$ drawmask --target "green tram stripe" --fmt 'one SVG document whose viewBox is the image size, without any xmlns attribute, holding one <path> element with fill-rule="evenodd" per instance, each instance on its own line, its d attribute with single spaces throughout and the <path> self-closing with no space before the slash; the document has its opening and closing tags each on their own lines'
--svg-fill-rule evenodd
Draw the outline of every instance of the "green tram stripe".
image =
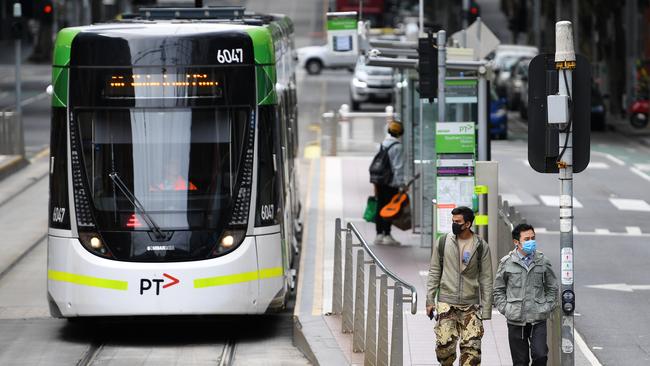
<svg viewBox="0 0 650 366">
<path fill-rule="evenodd" d="M 53 56 L 52 79 L 53 92 L 52 103 L 52 107 L 66 107 L 68 99 L 68 78 L 69 72 L 68 68 L 70 61 L 71 45 L 74 38 L 81 30 L 77 28 L 65 28 L 58 32 L 55 44 Z"/>
<path fill-rule="evenodd" d="M 234 284 L 254 281 L 263 279 L 274 278 L 283 276 L 283 271 L 282 267 L 275 267 L 261 270 L 230 275 L 217 276 L 213 277 L 194 279 L 194 288 L 202 288 L 219 286 L 230 285 Z"/>
<path fill-rule="evenodd" d="M 128 288 L 128 282 L 94 277 L 63 272 L 60 271 L 48 270 L 48 279 L 56 281 L 67 282 L 80 285 L 103 288 L 126 291 Z"/>
</svg>

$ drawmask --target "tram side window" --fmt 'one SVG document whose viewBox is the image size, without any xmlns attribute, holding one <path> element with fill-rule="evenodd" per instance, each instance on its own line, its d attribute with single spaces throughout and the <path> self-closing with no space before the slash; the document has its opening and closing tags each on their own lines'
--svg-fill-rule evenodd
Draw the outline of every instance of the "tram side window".
<svg viewBox="0 0 650 366">
<path fill-rule="evenodd" d="M 258 136 L 258 173 L 257 196 L 255 223 L 256 227 L 274 225 L 279 223 L 280 201 L 279 203 L 280 175 L 281 175 L 280 164 L 281 158 L 276 154 L 274 132 L 275 120 L 274 122 L 275 112 L 273 106 L 260 106 L 259 111 Z"/>
</svg>

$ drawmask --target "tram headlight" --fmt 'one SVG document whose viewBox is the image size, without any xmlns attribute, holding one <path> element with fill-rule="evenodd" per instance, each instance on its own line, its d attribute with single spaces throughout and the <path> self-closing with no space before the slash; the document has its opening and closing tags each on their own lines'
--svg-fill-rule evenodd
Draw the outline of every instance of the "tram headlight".
<svg viewBox="0 0 650 366">
<path fill-rule="evenodd" d="M 112 257 L 112 255 L 99 234 L 94 232 L 79 232 L 79 239 L 81 243 L 86 249 L 95 254 L 105 257 Z"/>
<path fill-rule="evenodd" d="M 229 229 L 224 231 L 214 248 L 211 252 L 211 257 L 217 256 L 221 254 L 229 251 L 235 248 L 243 242 L 245 235 L 245 229 Z"/>
</svg>

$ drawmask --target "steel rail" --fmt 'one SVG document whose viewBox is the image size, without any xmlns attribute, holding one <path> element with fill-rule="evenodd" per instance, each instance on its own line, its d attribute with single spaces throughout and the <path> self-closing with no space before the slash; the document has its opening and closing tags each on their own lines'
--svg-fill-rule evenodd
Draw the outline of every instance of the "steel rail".
<svg viewBox="0 0 650 366">
<path fill-rule="evenodd" d="M 410 290 L 411 292 L 410 298 L 411 308 L 411 314 L 417 314 L 417 291 L 415 287 L 402 279 L 387 268 L 379 258 L 375 254 L 370 248 L 369 245 L 363 237 L 357 228 L 353 223 L 348 223 L 347 226 L 350 231 L 355 235 L 360 242 L 364 249 L 370 256 L 376 265 L 389 277 L 395 282 L 395 286 L 400 285 Z"/>
</svg>

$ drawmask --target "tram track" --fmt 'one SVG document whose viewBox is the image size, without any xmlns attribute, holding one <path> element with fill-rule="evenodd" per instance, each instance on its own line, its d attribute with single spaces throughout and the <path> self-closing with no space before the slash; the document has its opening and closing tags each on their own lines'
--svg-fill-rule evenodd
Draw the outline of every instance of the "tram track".
<svg viewBox="0 0 650 366">
<path fill-rule="evenodd" d="M 26 257 L 36 248 L 47 239 L 47 234 L 44 234 L 40 237 L 34 242 L 24 251 L 16 258 L 6 267 L 0 271 L 0 281 L 13 269 Z"/>
</svg>

